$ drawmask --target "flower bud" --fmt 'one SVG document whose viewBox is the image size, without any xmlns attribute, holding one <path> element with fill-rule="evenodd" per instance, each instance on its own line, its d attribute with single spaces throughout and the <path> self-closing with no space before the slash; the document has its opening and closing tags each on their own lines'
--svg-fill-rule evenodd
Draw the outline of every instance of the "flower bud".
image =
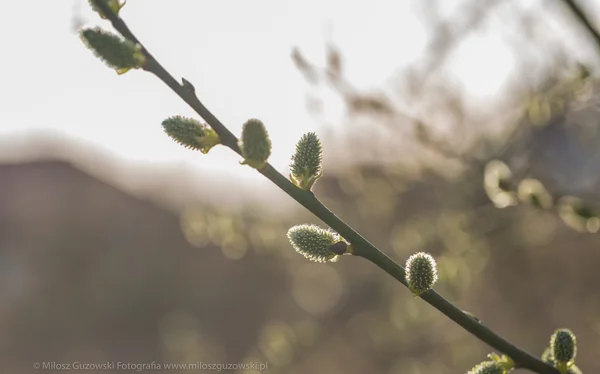
<svg viewBox="0 0 600 374">
<path fill-rule="evenodd" d="M 322 146 L 320 140 L 314 132 L 310 132 L 302 136 L 296 147 L 296 152 L 292 158 L 290 179 L 295 185 L 304 190 L 309 191 L 318 178 L 322 177 Z"/>
<path fill-rule="evenodd" d="M 287 234 L 288 239 L 295 250 L 311 261 L 320 262 L 325 262 L 329 261 L 334 262 L 339 259 L 339 255 L 332 251 L 331 246 L 335 245 L 343 240 L 340 235 L 330 230 L 326 230 L 312 224 L 304 224 L 292 227 Z"/>
<path fill-rule="evenodd" d="M 96 4 L 96 2 L 101 2 L 105 4 L 115 15 L 119 15 L 118 14 L 121 8 L 125 5 L 126 1 L 123 1 L 123 3 L 121 3 L 117 0 L 88 0 L 90 5 L 91 5 L 92 9 L 98 13 L 102 19 L 107 19 L 106 15 L 102 12 L 102 11 Z"/>
<path fill-rule="evenodd" d="M 551 337 L 550 341 L 550 345 L 552 356 L 557 363 L 567 363 L 575 358 L 577 349 L 576 336 L 568 329 L 557 329 Z"/>
<path fill-rule="evenodd" d="M 405 270 L 406 274 L 406 279 L 409 288 L 413 294 L 418 295 L 432 288 L 437 281 L 438 277 L 437 273 L 436 262 L 430 254 L 424 252 L 420 252 L 410 256 L 406 262 Z"/>
<path fill-rule="evenodd" d="M 118 74 L 122 74 L 132 69 L 140 68 L 144 65 L 146 60 L 139 44 L 135 44 L 127 40 L 123 39 L 112 33 L 103 30 L 98 27 L 93 29 L 83 29 L 80 34 L 82 40 L 90 50 L 110 67 L 116 70 Z"/>
<path fill-rule="evenodd" d="M 199 150 L 204 154 L 208 153 L 213 146 L 220 144 L 220 137 L 214 130 L 207 125 L 200 122 L 194 119 L 177 115 L 164 120 L 162 123 L 164 130 L 173 140 L 187 148 Z"/>
<path fill-rule="evenodd" d="M 242 155 L 245 159 L 242 163 L 257 169 L 261 169 L 266 164 L 271 152 L 272 145 L 267 131 L 262 121 L 255 119 L 250 119 L 243 124 L 242 137 L 240 141 L 240 147 Z"/>
<path fill-rule="evenodd" d="M 502 366 L 502 365 L 496 362 L 492 361 L 486 361 L 477 365 L 466 374 L 505 374 L 506 370 Z"/>
</svg>

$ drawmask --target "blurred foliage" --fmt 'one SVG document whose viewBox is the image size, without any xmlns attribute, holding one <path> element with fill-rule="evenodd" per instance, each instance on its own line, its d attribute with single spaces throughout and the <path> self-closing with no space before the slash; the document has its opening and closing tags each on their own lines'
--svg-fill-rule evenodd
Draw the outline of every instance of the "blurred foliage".
<svg viewBox="0 0 600 374">
<path fill-rule="evenodd" d="M 600 81 L 568 48 L 551 43 L 552 34 L 522 33 L 513 45 L 518 60 L 518 80 L 497 97 L 512 105 L 514 115 L 503 117 L 501 101 L 488 118 L 468 105 L 467 95 L 443 78 L 445 57 L 467 32 L 475 32 L 496 9 L 498 2 L 477 6 L 468 1 L 464 25 L 449 29 L 449 23 L 438 22 L 441 32 L 434 34 L 425 67 L 408 68 L 392 89 L 406 94 L 401 97 L 357 90 L 343 73 L 344 62 L 339 49 L 327 45 L 327 59 L 323 67 L 308 60 L 297 48 L 292 55 L 296 66 L 311 85 L 326 84 L 339 94 L 347 106 L 346 127 L 360 127 L 355 137 L 347 130 L 348 145 L 385 149 L 371 158 L 353 161 L 358 165 L 342 168 L 329 186 L 320 186 L 317 192 L 342 218 L 399 262 L 421 249 L 434 255 L 440 266 L 440 281 L 435 290 L 482 319 L 497 331 L 532 352 L 540 351 L 553 325 L 574 325 L 578 333 L 590 336 L 586 343 L 598 348 L 596 305 L 597 276 L 589 264 L 598 259 L 598 238 L 585 235 L 599 231 L 598 202 L 600 155 L 597 117 Z M 381 363 L 377 350 L 383 340 L 390 355 L 399 359 L 399 363 L 390 367 L 378 367 L 376 371 L 405 373 L 460 372 L 471 363 L 479 362 L 485 348 L 462 339 L 442 347 L 437 346 L 445 337 L 458 335 L 439 315 L 424 308 L 415 309 L 418 301 L 398 300 L 391 285 L 379 284 L 384 290 L 380 303 L 388 302 L 391 308 L 389 319 L 393 326 L 378 328 L 385 318 L 374 310 L 361 324 L 373 325 L 365 334 L 376 334 L 377 339 L 364 347 Z M 519 12 L 522 21 L 507 32 L 536 29 L 540 25 L 528 17 L 529 12 Z M 446 118 L 442 126 L 450 126 L 449 136 L 441 136 L 434 118 Z M 546 55 L 544 63 L 535 65 L 526 50 Z M 591 359 L 579 357 L 583 372 L 595 369 Z M 493 123 L 504 131 L 493 135 L 480 121 Z M 405 160 L 414 148 L 418 165 L 417 171 Z M 383 125 L 388 140 L 375 141 L 377 128 Z M 422 107 L 431 106 L 431 112 L 408 110 L 415 101 Z M 422 356 L 410 349 L 415 343 L 423 349 Z M 433 162 L 427 158 L 428 151 L 435 156 Z M 403 153 L 395 153 L 393 147 L 402 148 Z M 448 167 L 457 161 L 459 168 Z M 330 139 L 342 136 L 336 132 Z"/>
<path fill-rule="evenodd" d="M 336 264 L 315 264 L 293 251 L 285 235 L 287 228 L 300 222 L 319 223 L 308 213 L 299 209 L 280 219 L 265 217 L 256 208 L 228 211 L 197 203 L 177 216 L 109 188 L 66 167 L 43 165 L 0 170 L 4 183 L 2 248 L 15 248 L 4 254 L 3 262 L 13 269 L 3 281 L 5 299 L 2 371 L 13 372 L 35 357 L 39 360 L 115 360 L 143 362 L 269 362 L 269 372 L 388 373 L 464 373 L 488 354 L 488 348 L 371 264 L 345 255 Z M 577 335 L 580 348 L 578 364 L 584 372 L 596 369 L 591 353 L 600 348 L 597 285 L 600 280 L 595 268 L 599 258 L 597 237 L 571 230 L 553 213 L 523 204 L 507 209 L 494 208 L 481 185 L 481 171 L 475 170 L 459 179 L 449 179 L 433 171 L 424 171 L 419 177 L 403 176 L 401 167 L 357 166 L 340 175 L 324 175 L 315 192 L 326 201 L 337 201 L 336 212 L 401 264 L 416 251 L 425 250 L 435 257 L 440 270 L 436 291 L 534 354 L 547 344 L 548 332 L 567 324 Z M 27 279 L 28 292 L 17 298 L 11 290 L 22 283 L 14 272 Z M 23 208 L 33 203 L 36 209 Z"/>
</svg>

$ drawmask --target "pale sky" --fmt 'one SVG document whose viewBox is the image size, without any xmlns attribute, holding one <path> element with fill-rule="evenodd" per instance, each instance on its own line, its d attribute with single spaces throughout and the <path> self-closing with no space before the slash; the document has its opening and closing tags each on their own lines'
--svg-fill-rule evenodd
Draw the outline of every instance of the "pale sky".
<svg viewBox="0 0 600 374">
<path fill-rule="evenodd" d="M 244 121 L 251 117 L 261 118 L 265 123 L 273 141 L 272 164 L 285 175 L 296 141 L 307 131 L 319 131 L 319 124 L 306 112 L 305 95 L 310 89 L 294 66 L 290 57 L 292 47 L 297 46 L 311 61 L 324 62 L 325 42 L 330 39 L 342 52 L 346 60 L 345 73 L 357 87 L 376 87 L 383 84 L 396 70 L 418 58 L 426 43 L 428 35 L 416 15 L 411 1 L 371 0 L 302 0 L 231 0 L 227 1 L 205 0 L 129 0 L 120 13 L 132 30 L 159 61 L 177 78 L 184 77 L 194 84 L 198 96 L 213 113 L 238 136 Z M 218 169 L 226 174 L 253 179 L 261 178 L 254 170 L 238 166 L 239 157 L 225 148 L 215 148 L 207 155 L 187 150 L 176 144 L 163 133 L 160 123 L 165 118 L 176 114 L 194 116 L 193 111 L 153 75 L 138 70 L 119 76 L 96 58 L 84 47 L 74 30 L 73 17 L 81 17 L 86 25 L 100 25 L 111 30 L 110 24 L 91 11 L 86 0 L 34 1 L 11 1 L 10 11 L 0 12 L 0 31 L 4 51 L 0 73 L 0 137 L 31 134 L 43 130 L 80 140 L 91 147 L 107 151 L 122 162 L 152 164 L 175 162 L 195 170 Z M 513 56 L 498 37 L 487 38 L 474 37 L 463 48 L 462 54 L 453 59 L 456 75 L 475 97 L 491 96 L 502 86 L 513 68 Z M 344 113 L 341 103 L 331 99 L 328 103 L 326 123 L 339 123 Z"/>
</svg>

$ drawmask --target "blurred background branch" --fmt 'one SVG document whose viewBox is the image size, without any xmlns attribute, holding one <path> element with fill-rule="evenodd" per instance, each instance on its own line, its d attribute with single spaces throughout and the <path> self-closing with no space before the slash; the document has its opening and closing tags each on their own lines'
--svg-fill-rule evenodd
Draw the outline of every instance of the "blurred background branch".
<svg viewBox="0 0 600 374">
<path fill-rule="evenodd" d="M 589 19 L 584 10 L 579 6 L 575 0 L 562 0 L 565 5 L 570 9 L 575 17 L 582 27 L 586 29 L 595 42 L 599 54 L 600 52 L 600 35 L 596 29 L 593 21 Z"/>
</svg>

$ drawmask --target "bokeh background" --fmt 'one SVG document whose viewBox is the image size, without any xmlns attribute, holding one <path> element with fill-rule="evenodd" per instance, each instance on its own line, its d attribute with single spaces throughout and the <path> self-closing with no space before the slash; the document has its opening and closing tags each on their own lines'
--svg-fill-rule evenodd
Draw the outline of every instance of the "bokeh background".
<svg viewBox="0 0 600 374">
<path fill-rule="evenodd" d="M 324 145 L 324 174 L 313 190 L 333 211 L 400 264 L 416 251 L 428 251 L 438 260 L 440 280 L 435 290 L 523 349 L 539 356 L 556 328 L 569 327 L 579 341 L 577 363 L 584 373 L 597 373 L 600 348 L 599 239 L 600 136 L 597 119 L 599 86 L 596 82 L 600 48 L 565 1 L 276 1 L 244 2 L 129 0 L 120 14 L 145 45 L 172 74 L 192 81 L 201 100 L 237 135 L 248 117 L 263 119 L 273 139 L 272 164 L 285 175 L 295 143 L 306 131 L 317 131 Z M 294 224 L 320 222 L 226 149 L 215 148 L 207 156 L 179 147 L 163 133 L 159 122 L 174 114 L 194 116 L 192 111 L 152 75 L 136 70 L 121 76 L 102 65 L 78 39 L 77 28 L 90 25 L 111 26 L 90 10 L 87 1 L 37 1 L 12 2 L 0 15 L 3 51 L 0 73 L 0 367 L 2 373 L 34 373 L 33 363 L 266 363 L 270 373 L 465 373 L 492 351 L 370 263 L 344 255 L 339 263 L 315 265 L 293 251 L 285 236 Z M 581 1 L 581 8 L 590 16 L 600 10 L 598 2 Z"/>
</svg>

